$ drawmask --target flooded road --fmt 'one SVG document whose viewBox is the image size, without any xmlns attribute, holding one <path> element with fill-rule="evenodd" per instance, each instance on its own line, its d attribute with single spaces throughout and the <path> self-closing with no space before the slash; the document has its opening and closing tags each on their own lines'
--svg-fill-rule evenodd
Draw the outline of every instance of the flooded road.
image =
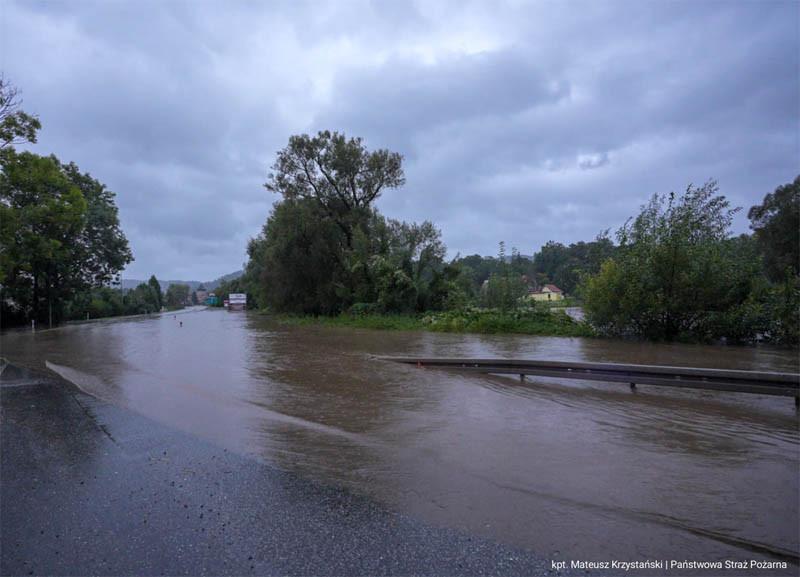
<svg viewBox="0 0 800 577">
<path fill-rule="evenodd" d="M 797 352 L 774 349 L 641 344 L 581 339 L 390 332 L 277 325 L 267 317 L 214 309 L 153 318 L 90 323 L 37 333 L 9 333 L 0 337 L 1 354 L 16 363 L 41 367 L 46 363 L 89 393 L 234 450 L 322 482 L 342 485 L 435 524 L 461 529 L 560 559 L 745 559 L 797 555 L 800 453 L 797 412 L 791 399 L 641 386 L 635 393 L 623 385 L 529 377 L 525 384 L 508 378 L 421 369 L 374 360 L 373 355 L 505 357 L 676 365 L 798 372 Z"/>
</svg>

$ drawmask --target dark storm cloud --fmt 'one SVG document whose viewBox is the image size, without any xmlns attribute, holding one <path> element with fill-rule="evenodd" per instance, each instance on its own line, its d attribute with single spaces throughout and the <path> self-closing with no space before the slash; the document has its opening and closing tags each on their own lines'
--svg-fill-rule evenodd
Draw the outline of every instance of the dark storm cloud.
<svg viewBox="0 0 800 577">
<path fill-rule="evenodd" d="M 32 4 L 4 2 L 0 8 L 0 67 L 24 92 L 25 108 L 40 115 L 44 126 L 36 150 L 72 160 L 117 191 L 122 220 L 137 259 L 125 275 L 209 279 L 240 267 L 247 239 L 258 233 L 274 199 L 261 187 L 275 153 L 293 133 L 330 129 L 364 137 L 368 145 L 398 149 L 406 158 L 407 186 L 384 195 L 379 204 L 388 216 L 410 220 L 430 219 L 441 227 L 451 253 L 493 253 L 500 239 L 530 254 L 549 239 L 572 242 L 618 226 L 652 193 L 679 190 L 714 176 L 734 203 L 747 207 L 798 173 L 798 5 L 793 2 L 617 3 L 331 3 L 217 4 L 81 2 Z"/>
<path fill-rule="evenodd" d="M 780 183 L 790 180 L 797 172 L 798 29 L 796 4 L 749 5 L 713 3 L 698 7 L 645 4 L 650 11 L 631 3 L 592 16 L 592 22 L 555 17 L 555 32 L 544 27 L 501 51 L 418 65 L 412 73 L 390 61 L 385 66 L 340 79 L 331 111 L 323 112 L 319 124 L 353 128 L 372 142 L 405 148 L 409 162 L 407 191 L 387 194 L 381 203 L 385 211 L 407 218 L 429 217 L 441 225 L 451 250 L 490 252 L 500 238 L 530 254 L 548 239 L 571 241 L 590 238 L 601 230 L 621 224 L 651 193 L 678 190 L 714 177 L 734 203 L 747 208 Z M 440 86 L 451 86 L 453 95 L 442 103 Z M 381 102 L 381 107 L 360 112 L 360 104 Z M 560 48 L 566 44 L 573 55 L 565 60 Z M 744 218 L 738 219 L 738 230 L 746 229 Z M 508 90 L 503 100 L 493 95 Z"/>
</svg>

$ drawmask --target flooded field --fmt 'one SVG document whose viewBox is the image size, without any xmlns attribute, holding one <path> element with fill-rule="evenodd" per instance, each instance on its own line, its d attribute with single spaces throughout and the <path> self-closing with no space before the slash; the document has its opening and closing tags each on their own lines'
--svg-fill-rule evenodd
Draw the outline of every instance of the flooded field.
<svg viewBox="0 0 800 577">
<path fill-rule="evenodd" d="M 515 379 L 422 369 L 375 360 L 374 355 L 506 357 L 656 364 L 798 372 L 797 352 L 776 349 L 643 344 L 581 339 L 388 332 L 277 325 L 264 315 L 202 310 L 153 318 L 90 323 L 37 333 L 9 333 L 0 337 L 2 355 L 23 365 L 52 367 L 90 393 L 226 447 L 322 482 L 342 485 L 372 497 L 401 512 L 533 550 L 543 555 L 568 559 L 784 559 L 798 554 L 800 438 L 793 399 L 640 386 L 636 392 L 623 385 L 529 377 L 525 384 Z"/>
</svg>

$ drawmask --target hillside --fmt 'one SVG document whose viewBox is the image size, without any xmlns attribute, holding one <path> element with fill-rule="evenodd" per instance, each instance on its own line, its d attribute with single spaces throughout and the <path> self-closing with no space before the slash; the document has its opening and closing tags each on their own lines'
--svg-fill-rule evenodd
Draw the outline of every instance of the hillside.
<svg viewBox="0 0 800 577">
<path fill-rule="evenodd" d="M 189 285 L 191 291 L 195 291 L 200 285 L 204 285 L 208 290 L 213 291 L 221 282 L 234 279 L 239 277 L 243 274 L 243 270 L 239 270 L 210 281 L 184 280 L 163 280 L 159 279 L 162 291 L 166 291 L 171 284 L 184 284 Z M 132 279 L 127 279 L 123 278 L 121 282 L 124 290 L 132 289 L 142 283 L 146 283 L 146 280 Z"/>
</svg>

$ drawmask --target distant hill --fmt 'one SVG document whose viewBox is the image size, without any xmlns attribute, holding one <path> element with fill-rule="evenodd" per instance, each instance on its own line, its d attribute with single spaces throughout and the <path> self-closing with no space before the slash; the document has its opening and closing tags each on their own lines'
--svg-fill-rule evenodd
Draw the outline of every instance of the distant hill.
<svg viewBox="0 0 800 577">
<path fill-rule="evenodd" d="M 240 270 L 224 275 L 212 281 L 204 283 L 206 287 L 210 290 L 212 290 L 219 286 L 222 282 L 232 280 L 238 278 L 242 276 L 244 272 L 243 270 Z"/>
<path fill-rule="evenodd" d="M 211 291 L 220 285 L 221 282 L 234 279 L 242 276 L 244 270 L 240 270 L 222 276 L 214 280 L 210 281 L 182 280 L 159 280 L 162 291 L 166 291 L 171 284 L 185 284 L 189 286 L 191 291 L 195 291 L 201 284 Z M 146 283 L 146 280 L 130 279 L 123 278 L 121 282 L 124 290 L 132 289 L 142 283 Z"/>
</svg>

